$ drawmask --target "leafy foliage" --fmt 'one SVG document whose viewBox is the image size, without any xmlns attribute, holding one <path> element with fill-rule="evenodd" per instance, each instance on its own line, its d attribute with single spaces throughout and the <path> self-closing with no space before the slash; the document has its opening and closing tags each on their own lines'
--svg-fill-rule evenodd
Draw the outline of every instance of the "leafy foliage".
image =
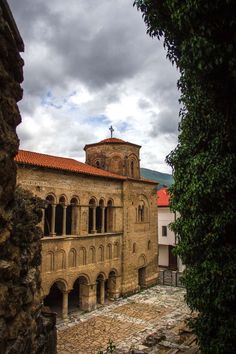
<svg viewBox="0 0 236 354">
<path fill-rule="evenodd" d="M 217 0 L 213 1 L 197 0 L 136 0 L 134 4 L 141 11 L 150 36 L 159 38 L 164 37 L 164 45 L 167 50 L 167 56 L 173 64 L 176 64 L 180 72 L 178 87 L 181 91 L 182 109 L 180 113 L 179 140 L 177 148 L 168 155 L 167 161 L 173 167 L 175 184 L 170 188 L 172 199 L 172 208 L 181 215 L 172 226 L 179 238 L 178 253 L 186 265 L 184 280 L 187 292 L 186 299 L 191 309 L 197 311 L 197 317 L 191 320 L 191 325 L 198 337 L 202 353 L 234 353 L 236 346 L 236 308 L 235 304 L 236 284 L 236 240 L 235 236 L 236 222 L 236 160 L 235 156 L 236 146 L 236 101 L 235 97 L 236 85 L 236 2 L 232 0 Z"/>
</svg>

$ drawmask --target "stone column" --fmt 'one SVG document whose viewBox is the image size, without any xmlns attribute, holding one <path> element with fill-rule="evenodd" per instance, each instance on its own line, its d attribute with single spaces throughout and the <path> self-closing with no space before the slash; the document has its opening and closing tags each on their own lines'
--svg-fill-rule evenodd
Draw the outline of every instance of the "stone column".
<svg viewBox="0 0 236 354">
<path fill-rule="evenodd" d="M 96 233 L 97 232 L 96 227 L 96 207 L 92 207 L 93 213 L 93 220 L 92 233 Z"/>
<path fill-rule="evenodd" d="M 116 276 L 109 279 L 109 297 L 115 299 L 119 298 L 120 294 L 121 282 L 121 278 L 120 276 Z"/>
<path fill-rule="evenodd" d="M 113 296 L 116 300 L 117 299 L 120 297 L 121 289 L 121 276 L 116 276 L 116 286 L 114 294 L 113 292 Z"/>
<path fill-rule="evenodd" d="M 101 207 L 101 233 L 104 233 L 105 231 L 105 207 Z"/>
<path fill-rule="evenodd" d="M 56 211 L 56 206 L 55 204 L 51 204 L 52 210 L 51 225 L 51 232 L 50 234 L 51 236 L 55 236 L 55 227 Z"/>
<path fill-rule="evenodd" d="M 76 233 L 76 206 L 77 205 L 73 204 L 71 206 L 71 235 L 75 235 Z"/>
<path fill-rule="evenodd" d="M 83 288 L 81 295 L 81 309 L 85 310 L 86 311 L 90 311 L 96 309 L 96 283 L 94 284 L 83 284 Z"/>
<path fill-rule="evenodd" d="M 63 205 L 63 213 L 62 228 L 62 235 L 65 236 L 66 234 L 66 216 L 67 206 L 65 205 Z"/>
<path fill-rule="evenodd" d="M 63 297 L 62 312 L 62 318 L 65 319 L 68 317 L 68 293 L 67 291 L 63 291 Z"/>
<path fill-rule="evenodd" d="M 80 235 L 80 209 L 79 205 L 76 205 L 75 208 L 75 235 Z"/>
</svg>

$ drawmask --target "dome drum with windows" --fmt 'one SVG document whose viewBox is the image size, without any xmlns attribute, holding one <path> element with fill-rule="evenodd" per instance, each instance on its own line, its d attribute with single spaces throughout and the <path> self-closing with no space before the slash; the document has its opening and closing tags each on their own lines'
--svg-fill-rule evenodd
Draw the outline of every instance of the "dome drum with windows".
<svg viewBox="0 0 236 354">
<path fill-rule="evenodd" d="M 125 141 L 121 139 L 110 137 L 112 138 L 105 139 L 97 143 L 87 144 L 84 148 L 86 155 L 86 163 L 93 166 L 124 176 L 130 177 L 131 178 L 140 179 L 140 164 L 139 151 L 142 146 Z"/>
</svg>

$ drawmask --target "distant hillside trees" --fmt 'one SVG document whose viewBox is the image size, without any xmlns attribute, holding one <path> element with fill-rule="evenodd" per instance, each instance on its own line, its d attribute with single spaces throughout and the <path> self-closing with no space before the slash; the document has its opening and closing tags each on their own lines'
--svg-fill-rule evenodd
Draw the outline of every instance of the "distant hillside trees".
<svg viewBox="0 0 236 354">
<path fill-rule="evenodd" d="M 236 343 L 236 308 L 235 304 L 236 284 L 236 167 L 236 97 L 236 0 L 217 0 L 213 1 L 197 0 L 136 0 L 135 4 L 142 13 L 149 36 L 160 38 L 164 36 L 164 45 L 167 50 L 167 56 L 173 64 L 177 65 L 181 75 L 177 85 L 181 92 L 181 99 L 183 108 L 180 113 L 181 119 L 178 146 L 167 158 L 169 164 L 173 167 L 175 184 L 171 188 L 172 208 L 181 214 L 173 226 L 174 231 L 178 234 L 180 242 L 177 248 L 178 252 L 186 267 L 184 280 L 187 292 L 186 300 L 192 310 L 196 310 L 198 314 L 190 323 L 197 335 L 202 353 L 235 353 Z"/>
<path fill-rule="evenodd" d="M 168 187 L 172 185 L 173 183 L 173 178 L 171 174 L 164 173 L 152 170 L 145 168 L 141 168 L 141 176 L 148 179 L 156 181 L 160 184 L 158 184 L 158 189 L 163 188 L 164 185 Z"/>
</svg>

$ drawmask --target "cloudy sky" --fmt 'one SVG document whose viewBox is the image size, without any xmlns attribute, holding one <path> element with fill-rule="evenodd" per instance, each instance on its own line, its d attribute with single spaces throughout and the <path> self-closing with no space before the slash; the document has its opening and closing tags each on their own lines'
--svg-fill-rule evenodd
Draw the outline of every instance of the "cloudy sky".
<svg viewBox="0 0 236 354">
<path fill-rule="evenodd" d="M 25 44 L 25 51 L 22 55 L 25 61 L 24 74 L 24 97 L 20 105 L 23 122 L 17 129 L 21 141 L 20 148 L 45 153 L 75 158 L 84 162 L 84 145 L 109 137 L 109 126 L 114 125 L 114 136 L 132 142 L 142 145 L 141 154 L 141 166 L 163 172 L 172 172 L 165 162 L 165 157 L 176 145 L 179 107 L 178 102 L 179 94 L 176 87 L 178 73 L 167 59 L 161 42 L 148 36 L 140 13 L 132 5 L 134 0 L 8 0 L 10 6 Z"/>
</svg>

